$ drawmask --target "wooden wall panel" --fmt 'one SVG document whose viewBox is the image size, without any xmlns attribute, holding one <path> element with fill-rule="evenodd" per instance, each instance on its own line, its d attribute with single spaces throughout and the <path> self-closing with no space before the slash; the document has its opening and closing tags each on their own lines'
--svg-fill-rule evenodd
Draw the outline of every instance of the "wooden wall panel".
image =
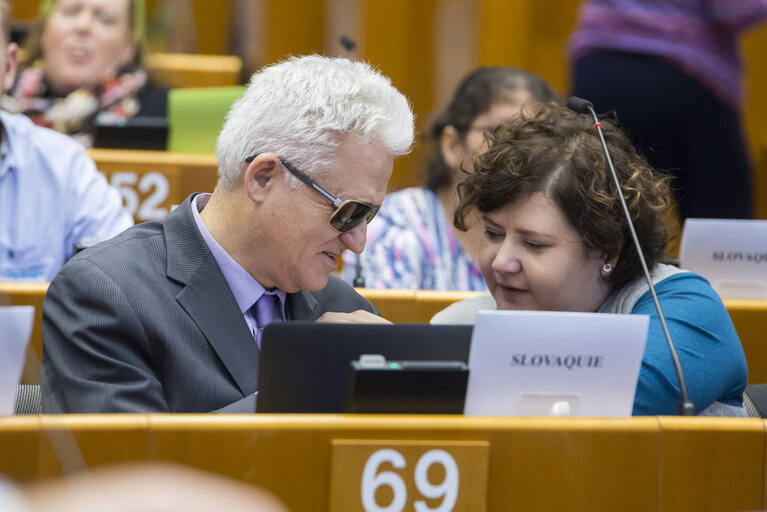
<svg viewBox="0 0 767 512">
<path fill-rule="evenodd" d="M 748 134 L 752 157 L 754 164 L 754 196 L 757 218 L 767 219 L 767 97 L 764 93 L 767 89 L 767 60 L 764 55 L 767 47 L 767 24 L 763 23 L 744 37 L 742 46 L 746 70 L 745 78 L 746 98 L 744 109 L 744 123 Z"/>
<path fill-rule="evenodd" d="M 363 9 L 364 33 L 360 48 L 361 57 L 375 66 L 391 79 L 394 86 L 408 97 L 415 113 L 417 131 L 427 131 L 429 113 L 435 108 L 434 101 L 433 63 L 434 59 L 434 29 L 433 25 L 437 0 L 392 0 L 384 2 L 367 0 Z M 418 140 L 411 155 L 397 159 L 389 187 L 391 191 L 421 183 L 420 171 L 423 143 Z"/>
<path fill-rule="evenodd" d="M 316 53 L 323 53 L 324 37 L 324 0 L 300 0 L 282 1 L 270 0 L 267 4 L 267 22 L 264 27 L 266 34 L 266 63 L 272 63 L 285 58 L 290 55 L 296 55 Z"/>
</svg>

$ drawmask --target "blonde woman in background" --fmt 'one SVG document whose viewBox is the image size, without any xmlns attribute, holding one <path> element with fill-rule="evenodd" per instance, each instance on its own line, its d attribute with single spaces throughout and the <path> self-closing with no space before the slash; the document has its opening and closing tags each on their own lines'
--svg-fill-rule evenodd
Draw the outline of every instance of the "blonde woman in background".
<svg viewBox="0 0 767 512">
<path fill-rule="evenodd" d="M 167 112 L 167 91 L 150 83 L 142 66 L 145 18 L 144 0 L 46 0 L 41 5 L 41 16 L 37 26 L 29 36 L 20 75 L 11 95 L 15 101 L 11 108 L 30 117 L 36 123 L 73 136 L 86 146 L 92 146 L 95 124 L 121 124 L 135 116 L 165 117 Z"/>
</svg>

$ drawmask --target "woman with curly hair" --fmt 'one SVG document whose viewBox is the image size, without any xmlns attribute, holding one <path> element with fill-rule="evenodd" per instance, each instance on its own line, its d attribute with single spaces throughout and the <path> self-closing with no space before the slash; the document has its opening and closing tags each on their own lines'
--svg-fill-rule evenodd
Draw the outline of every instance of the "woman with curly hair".
<svg viewBox="0 0 767 512">
<path fill-rule="evenodd" d="M 477 312 L 482 309 L 575 311 L 650 315 L 650 326 L 633 408 L 634 415 L 675 414 L 679 395 L 678 383 L 666 342 L 593 121 L 554 103 L 540 106 L 520 122 L 503 124 L 487 136 L 489 149 L 475 160 L 472 173 L 459 185 L 460 203 L 453 219 L 457 228 L 465 231 L 478 212 L 484 231 L 479 250 L 479 263 L 490 293 L 454 305 L 437 314 L 431 323 L 473 323 Z M 707 281 L 698 275 L 660 263 L 667 237 L 662 218 L 669 204 L 668 177 L 655 173 L 619 128 L 607 119 L 602 126 L 652 279 L 683 367 L 692 400 L 701 411 L 712 405 L 728 414 L 742 415 L 742 394 L 747 383 L 747 367 L 742 347 L 724 305 Z"/>
<path fill-rule="evenodd" d="M 543 79 L 532 73 L 509 66 L 479 67 L 462 79 L 445 109 L 432 121 L 429 134 L 430 150 L 425 186 L 409 188 L 388 194 L 377 216 L 368 227 L 366 251 L 358 256 L 346 250 L 344 257 L 343 278 L 352 285 L 359 273 L 368 288 L 430 289 L 437 290 L 487 290 L 482 275 L 476 261 L 479 234 L 479 230 L 455 231 L 450 222 L 458 202 L 456 188 L 475 156 L 483 150 L 483 131 L 496 127 L 502 121 L 517 117 L 522 110 L 539 102 L 558 100 L 557 94 Z"/>
</svg>

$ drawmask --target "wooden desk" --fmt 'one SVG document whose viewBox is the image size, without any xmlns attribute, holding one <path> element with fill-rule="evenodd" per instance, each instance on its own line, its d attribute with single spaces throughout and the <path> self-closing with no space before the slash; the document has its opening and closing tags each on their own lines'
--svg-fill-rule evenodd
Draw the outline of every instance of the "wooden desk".
<svg viewBox="0 0 767 512">
<path fill-rule="evenodd" d="M 170 88 L 231 86 L 240 84 L 242 69 L 242 61 L 239 57 L 232 55 L 208 55 L 173 53 L 150 53 L 145 56 L 146 68 L 151 77 L 160 83 Z"/>
<path fill-rule="evenodd" d="M 767 300 L 723 299 L 724 303 L 732 320 L 742 344 L 748 364 L 749 384 L 756 384 L 767 383 Z"/>
<path fill-rule="evenodd" d="M 90 149 L 87 154 L 94 160 L 99 171 L 103 172 L 110 183 L 118 189 L 122 196 L 125 204 L 137 223 L 162 218 L 169 212 L 172 206 L 180 204 L 191 192 L 213 192 L 217 179 L 217 162 L 216 155 L 172 153 L 161 151 Z"/>
<path fill-rule="evenodd" d="M 334 476 L 343 444 L 374 444 L 374 449 L 389 448 L 404 454 L 408 464 L 398 470 L 384 464 L 376 472 L 390 471 L 407 484 L 409 508 L 419 493 L 413 483 L 415 462 L 405 452 L 410 449 L 418 459 L 427 450 L 442 449 L 453 457 L 457 446 L 466 446 L 478 456 L 470 471 L 461 462 L 456 466 L 461 481 L 483 490 L 463 511 L 622 511 L 661 512 L 759 510 L 765 508 L 765 421 L 757 419 L 687 418 L 655 417 L 615 419 L 563 418 L 494 418 L 438 416 L 258 415 L 106 415 L 102 416 L 63 416 L 15 417 L 0 419 L 0 472 L 24 483 L 61 474 L 62 470 L 51 446 L 51 438 L 68 448 L 68 436 L 77 441 L 88 467 L 123 461 L 172 461 L 208 470 L 265 487 L 283 500 L 293 512 L 331 510 L 328 505 L 334 485 Z M 362 471 L 351 471 L 341 485 L 351 495 L 359 497 Z M 438 485 L 445 472 L 436 467 L 428 476 L 433 485 Z M 337 506 L 333 512 L 348 510 Z"/>
<path fill-rule="evenodd" d="M 360 293 L 377 307 L 382 316 L 396 323 L 424 323 L 429 321 L 432 316 L 452 303 L 477 295 L 480 292 L 450 292 L 423 290 L 357 289 Z M 767 383 L 767 300 L 724 299 L 724 303 L 736 328 L 745 352 L 749 368 L 749 384 Z M 46 283 L 0 283 L 0 304 L 31 305 L 36 307 L 35 323 L 30 344 L 30 351 L 22 380 L 24 384 L 39 384 L 39 361 L 42 351 L 42 340 L 40 332 L 42 304 L 47 287 Z"/>
<path fill-rule="evenodd" d="M 358 288 L 357 291 L 364 297 L 376 306 L 381 316 L 395 323 L 428 323 L 433 315 L 452 304 L 481 294 L 481 292 L 470 292 L 422 290 L 377 289 L 367 288 Z"/>
</svg>

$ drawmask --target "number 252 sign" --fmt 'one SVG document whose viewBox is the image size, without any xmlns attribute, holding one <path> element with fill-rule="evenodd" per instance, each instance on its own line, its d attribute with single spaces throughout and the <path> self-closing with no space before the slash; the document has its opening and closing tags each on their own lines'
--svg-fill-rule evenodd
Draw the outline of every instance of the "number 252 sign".
<svg viewBox="0 0 767 512">
<path fill-rule="evenodd" d="M 329 501 L 328 510 L 338 511 L 393 512 L 412 510 L 417 512 L 482 511 L 486 510 L 486 496 L 488 443 L 484 441 L 401 441 L 335 440 L 333 444 Z"/>
</svg>

